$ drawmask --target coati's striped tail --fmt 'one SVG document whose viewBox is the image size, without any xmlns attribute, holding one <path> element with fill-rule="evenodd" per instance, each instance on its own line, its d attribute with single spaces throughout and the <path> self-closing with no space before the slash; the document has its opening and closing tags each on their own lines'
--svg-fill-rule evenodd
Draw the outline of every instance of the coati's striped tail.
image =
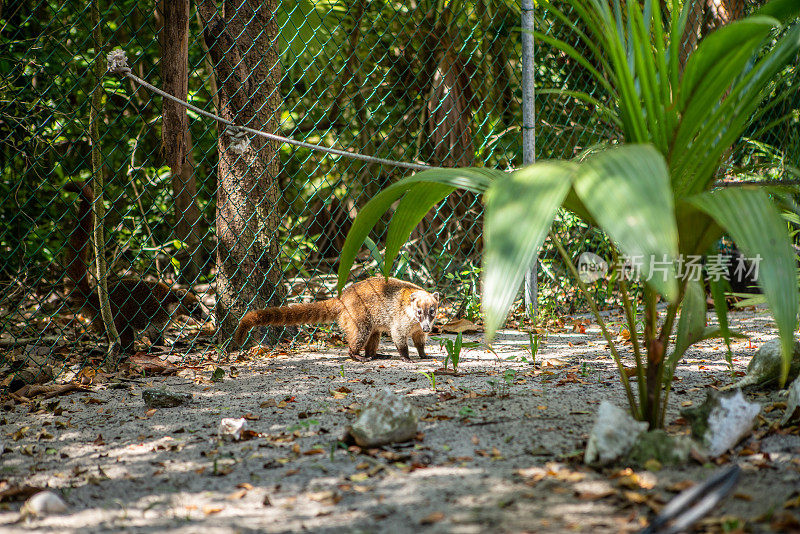
<svg viewBox="0 0 800 534">
<path fill-rule="evenodd" d="M 264 325 L 298 325 L 331 323 L 336 321 L 341 310 L 341 305 L 339 299 L 330 299 L 317 302 L 293 304 L 283 307 L 273 307 L 249 312 L 243 316 L 234 334 L 234 341 L 237 346 L 241 346 L 251 328 Z"/>
</svg>

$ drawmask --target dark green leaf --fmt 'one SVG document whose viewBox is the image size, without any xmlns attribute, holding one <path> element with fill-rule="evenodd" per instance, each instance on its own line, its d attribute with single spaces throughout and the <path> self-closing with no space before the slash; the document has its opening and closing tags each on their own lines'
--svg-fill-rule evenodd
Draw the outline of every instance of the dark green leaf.
<svg viewBox="0 0 800 534">
<path fill-rule="evenodd" d="M 430 210 L 434 206 L 455 190 L 453 186 L 437 183 L 416 183 L 405 195 L 400 202 L 392 218 L 387 234 L 384 267 L 384 276 L 390 276 L 393 263 L 400 249 L 407 241 L 411 233 Z"/>
<path fill-rule="evenodd" d="M 761 190 L 753 188 L 730 188 L 694 196 L 689 201 L 712 216 L 729 234 L 746 257 L 757 261 L 758 271 L 757 280 L 772 311 L 781 339 L 784 359 L 782 385 L 788 372 L 793 344 L 793 334 L 797 326 L 797 318 L 800 299 L 794 257 L 785 223 L 767 194 Z"/>
<path fill-rule="evenodd" d="M 485 315 L 486 339 L 491 340 L 498 327 L 502 324 L 516 296 L 525 273 L 535 258 L 550 228 L 553 219 L 571 186 L 578 164 L 567 162 L 548 161 L 528 166 L 492 183 L 485 196 L 485 215 L 484 236 L 485 242 L 483 292 L 482 304 Z"/>
<path fill-rule="evenodd" d="M 690 280 L 687 283 L 682 304 L 677 328 L 675 346 L 668 364 L 668 369 L 672 370 L 678 361 L 689 347 L 702 338 L 706 325 L 706 306 L 705 293 L 702 283 L 698 280 Z"/>
<path fill-rule="evenodd" d="M 618 243 L 621 251 L 632 259 L 642 259 L 642 275 L 648 284 L 672 302 L 679 294 L 672 264 L 678 253 L 677 227 L 674 216 L 673 199 L 666 162 L 659 152 L 649 145 L 627 145 L 590 156 L 582 164 L 574 186 L 576 192 L 599 225 Z M 660 262 L 659 272 L 654 271 L 654 262 Z"/>
<path fill-rule="evenodd" d="M 423 183 L 436 183 L 455 188 L 462 188 L 479 194 L 485 191 L 492 179 L 505 175 L 502 171 L 482 168 L 448 169 L 437 168 L 421 172 L 401 180 L 391 185 L 373 197 L 359 212 L 345 240 L 340 257 L 337 288 L 340 292 L 346 281 L 356 256 L 364 241 L 377 222 L 390 207 L 416 184 Z M 429 210 L 435 202 L 428 205 Z"/>
</svg>

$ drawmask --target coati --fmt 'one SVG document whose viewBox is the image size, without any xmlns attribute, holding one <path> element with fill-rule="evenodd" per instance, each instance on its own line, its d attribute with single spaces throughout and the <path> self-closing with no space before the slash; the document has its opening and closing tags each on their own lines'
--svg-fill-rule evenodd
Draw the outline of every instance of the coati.
<svg viewBox="0 0 800 534">
<path fill-rule="evenodd" d="M 136 278 L 125 278 L 115 281 L 109 281 L 109 296 L 111 312 L 120 337 L 122 353 L 133 353 L 136 332 L 151 328 L 157 331 L 153 344 L 160 343 L 161 331 L 176 311 L 202 320 L 206 318 L 205 310 L 197 297 L 189 292 L 172 288 L 161 282 L 143 280 Z M 75 227 L 69 237 L 69 245 L 65 253 L 65 265 L 67 276 L 66 288 L 69 300 L 76 306 L 76 311 L 91 318 L 96 330 L 102 330 L 99 299 L 90 286 L 88 270 L 90 248 L 89 244 L 92 227 L 91 203 L 94 197 L 91 187 L 85 183 L 69 182 L 63 187 L 66 191 L 79 193 L 81 198 Z"/>
<path fill-rule="evenodd" d="M 420 357 L 426 357 L 424 350 L 425 340 L 433 325 L 439 301 L 439 292 L 429 293 L 417 285 L 393 278 L 373 277 L 350 286 L 343 291 L 340 297 L 309 303 L 295 304 L 283 307 L 275 307 L 252 311 L 243 316 L 234 334 L 234 342 L 240 347 L 252 327 L 262 325 L 292 325 L 329 323 L 336 322 L 344 332 L 349 348 L 349 356 L 358 361 L 368 361 L 376 357 L 381 333 L 389 333 L 403 360 L 410 361 L 407 337 L 411 337 Z M 359 355 L 364 348 L 364 356 Z"/>
</svg>

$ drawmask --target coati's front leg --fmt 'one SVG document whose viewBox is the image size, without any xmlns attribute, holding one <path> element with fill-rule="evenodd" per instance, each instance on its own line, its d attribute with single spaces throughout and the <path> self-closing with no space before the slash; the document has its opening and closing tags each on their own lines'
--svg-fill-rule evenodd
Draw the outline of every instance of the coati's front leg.
<svg viewBox="0 0 800 534">
<path fill-rule="evenodd" d="M 412 331 L 412 340 L 418 352 L 420 358 L 427 358 L 424 348 L 427 335 L 420 330 Z"/>
<path fill-rule="evenodd" d="M 408 342 L 408 332 L 402 331 L 399 329 L 395 329 L 393 328 L 390 333 L 392 339 L 396 346 L 402 360 L 407 361 L 412 361 L 409 355 Z"/>
</svg>

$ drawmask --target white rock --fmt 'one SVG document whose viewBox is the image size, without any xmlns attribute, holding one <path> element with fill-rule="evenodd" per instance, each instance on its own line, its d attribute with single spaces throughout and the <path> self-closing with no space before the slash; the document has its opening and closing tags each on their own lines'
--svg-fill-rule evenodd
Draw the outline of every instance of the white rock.
<svg viewBox="0 0 800 534">
<path fill-rule="evenodd" d="M 781 425 L 783 426 L 790 422 L 800 418 L 800 378 L 794 380 L 788 389 L 789 392 L 787 400 L 787 407 L 781 420 Z"/>
<path fill-rule="evenodd" d="M 771 387 L 777 384 L 781 375 L 782 363 L 782 348 L 780 338 L 765 342 L 756 352 L 747 367 L 746 375 L 740 380 L 733 384 L 719 389 L 723 391 L 754 385 L 762 388 Z M 795 340 L 787 380 L 793 380 L 800 372 L 800 341 Z"/>
<path fill-rule="evenodd" d="M 412 404 L 404 398 L 397 395 L 386 387 L 376 393 L 348 431 L 358 445 L 362 447 L 372 447 L 390 443 L 407 441 L 416 436 L 418 417 Z"/>
<path fill-rule="evenodd" d="M 607 401 L 603 401 L 599 407 L 597 417 L 587 444 L 584 461 L 587 465 L 597 462 L 603 464 L 608 463 L 628 453 L 639 435 L 647 429 L 648 423 L 635 420 L 627 411 L 617 407 Z"/>
<path fill-rule="evenodd" d="M 708 416 L 708 428 L 703 438 L 703 442 L 707 449 L 708 454 L 712 457 L 718 457 L 734 446 L 744 437 L 752 432 L 755 420 L 761 409 L 760 404 L 748 402 L 744 397 L 741 390 L 737 390 L 733 395 L 719 395 L 718 404 L 711 409 Z"/>
<path fill-rule="evenodd" d="M 247 429 L 247 421 L 243 418 L 223 418 L 220 422 L 218 433 L 219 437 L 225 440 L 230 440 L 239 441 L 242 436 L 242 432 Z"/>
<path fill-rule="evenodd" d="M 30 497 L 24 504 L 21 510 L 22 517 L 35 516 L 40 516 L 54 514 L 59 514 L 67 511 L 67 505 L 58 494 L 51 491 L 41 491 Z"/>
</svg>

